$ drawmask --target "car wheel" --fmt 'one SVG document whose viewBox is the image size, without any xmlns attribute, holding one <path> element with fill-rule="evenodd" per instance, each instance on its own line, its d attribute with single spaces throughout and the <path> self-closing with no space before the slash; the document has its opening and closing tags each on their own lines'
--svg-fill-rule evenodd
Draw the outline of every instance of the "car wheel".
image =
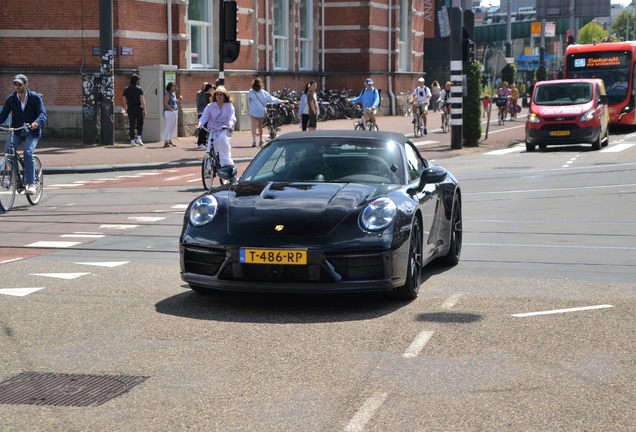
<svg viewBox="0 0 636 432">
<path fill-rule="evenodd" d="M 605 139 L 603 141 L 603 147 L 604 147 L 608 146 L 609 142 L 609 124 L 606 128 Z"/>
<path fill-rule="evenodd" d="M 449 242 L 450 244 L 448 254 L 443 258 L 444 263 L 453 266 L 458 264 L 460 259 L 462 244 L 462 222 L 461 199 L 458 193 L 456 194 L 453 202 L 453 206 L 450 230 L 450 237 Z"/>
<path fill-rule="evenodd" d="M 396 292 L 397 297 L 402 300 L 412 300 L 417 297 L 419 289 L 419 282 L 422 266 L 421 262 L 422 258 L 422 235 L 419 221 L 417 218 L 413 223 L 411 231 L 408 259 L 407 268 L 407 272 L 405 284 L 398 288 Z"/>
<path fill-rule="evenodd" d="M 597 140 L 592 143 L 592 149 L 595 150 L 600 150 L 602 146 L 601 134 L 599 133 Z"/>
<path fill-rule="evenodd" d="M 529 144 L 526 140 L 526 151 L 529 152 L 534 152 L 536 146 L 533 144 Z"/>
</svg>

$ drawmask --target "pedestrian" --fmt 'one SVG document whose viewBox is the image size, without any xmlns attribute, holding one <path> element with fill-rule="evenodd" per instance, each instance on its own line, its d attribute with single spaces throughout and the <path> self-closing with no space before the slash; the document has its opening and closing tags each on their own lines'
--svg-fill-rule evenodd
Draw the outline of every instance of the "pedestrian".
<svg viewBox="0 0 636 432">
<path fill-rule="evenodd" d="M 174 132 L 177 128 L 178 120 L 178 106 L 181 102 L 182 96 L 177 97 L 175 94 L 176 86 L 174 82 L 169 82 L 166 87 L 166 91 L 164 95 L 164 115 L 166 123 L 164 133 L 164 147 L 177 147 L 172 141 Z"/>
<path fill-rule="evenodd" d="M 234 126 L 236 122 L 235 109 L 232 103 L 232 99 L 224 86 L 217 86 L 213 95 L 213 102 L 208 104 L 199 120 L 198 129 L 203 125 L 210 131 L 210 139 L 207 144 L 207 152 L 211 151 L 212 143 L 219 155 L 219 162 L 222 167 L 234 165 L 231 155 L 231 150 L 230 141 L 234 130 Z"/>
<path fill-rule="evenodd" d="M 251 118 L 252 147 L 256 147 L 256 137 L 260 137 L 259 146 L 264 145 L 263 136 L 263 119 L 265 116 L 267 108 L 267 104 L 279 104 L 287 101 L 286 100 L 282 100 L 271 95 L 263 88 L 263 84 L 261 78 L 255 78 L 252 83 L 252 87 L 248 94 L 249 110 L 249 114 Z"/>
<path fill-rule="evenodd" d="M 319 112 L 319 108 L 317 96 L 316 92 L 317 88 L 317 84 L 314 80 L 309 83 L 309 89 L 307 93 L 307 107 L 308 117 L 307 126 L 307 130 L 311 131 L 316 130 L 317 124 L 317 116 Z"/>
<path fill-rule="evenodd" d="M 145 116 L 146 116 L 146 104 L 143 89 L 139 86 L 140 76 L 136 74 L 133 74 L 130 79 L 129 84 L 124 90 L 123 94 L 124 98 L 124 110 L 128 117 L 129 124 L 130 147 L 143 146 L 142 136 Z"/>
<path fill-rule="evenodd" d="M 42 127 L 47 120 L 47 114 L 43 105 L 42 96 L 38 93 L 28 89 L 28 79 L 24 74 L 19 74 L 14 77 L 13 82 L 15 91 L 8 96 L 0 113 L 0 124 L 5 122 L 10 114 L 12 114 L 11 127 L 18 128 L 28 123 L 30 126 L 29 130 L 22 130 L 18 133 L 13 135 L 13 144 L 17 147 L 24 142 L 24 148 L 23 152 L 25 164 L 25 193 L 28 195 L 33 195 L 37 192 L 34 185 L 35 181 L 35 166 L 34 151 L 42 134 Z M 7 139 L 5 146 L 5 152 L 11 148 L 11 140 Z"/>
<path fill-rule="evenodd" d="M 439 84 L 435 79 L 432 84 L 430 89 L 431 93 L 431 102 L 433 109 L 434 112 L 437 112 L 438 108 L 438 104 L 439 98 L 441 94 L 441 88 Z"/>
<path fill-rule="evenodd" d="M 309 91 L 312 83 L 307 83 L 305 87 L 304 91 L 301 96 L 300 101 L 299 112 L 301 116 L 301 127 L 302 131 L 307 131 L 307 126 L 309 119 L 307 100 L 307 94 Z"/>
<path fill-rule="evenodd" d="M 209 82 L 204 82 L 200 91 L 198 91 L 196 95 L 197 113 L 199 120 L 206 106 L 210 103 L 211 95 L 210 91 L 216 87 Z M 203 150 L 206 146 L 206 140 L 207 132 L 202 128 L 200 128 L 197 137 L 197 143 L 198 149 Z"/>
</svg>

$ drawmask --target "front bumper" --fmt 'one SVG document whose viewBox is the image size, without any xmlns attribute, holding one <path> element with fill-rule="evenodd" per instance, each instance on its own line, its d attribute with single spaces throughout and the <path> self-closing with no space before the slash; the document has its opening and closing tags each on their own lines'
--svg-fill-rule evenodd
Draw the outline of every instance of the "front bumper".
<svg viewBox="0 0 636 432">
<path fill-rule="evenodd" d="M 526 142 L 530 144 L 539 145 L 562 145 L 584 143 L 591 144 L 597 141 L 601 132 L 600 127 L 596 126 L 581 128 L 574 124 L 547 124 L 538 129 L 526 128 Z M 556 131 L 566 131 L 570 132 L 568 136 L 551 136 L 551 132 Z"/>
</svg>

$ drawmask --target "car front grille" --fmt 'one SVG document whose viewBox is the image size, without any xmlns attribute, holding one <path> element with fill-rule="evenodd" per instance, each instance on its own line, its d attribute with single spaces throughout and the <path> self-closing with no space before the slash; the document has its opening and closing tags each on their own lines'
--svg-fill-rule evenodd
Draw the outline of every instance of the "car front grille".
<svg viewBox="0 0 636 432">
<path fill-rule="evenodd" d="M 330 283 L 335 282 L 334 278 L 329 274 L 327 270 L 316 264 L 301 265 L 249 264 L 233 262 L 229 265 L 227 265 L 218 277 L 222 280 L 260 282 L 293 283 L 310 282 Z"/>
<path fill-rule="evenodd" d="M 327 256 L 327 260 L 337 274 L 341 276 L 343 280 L 359 280 L 382 279 L 390 277 L 392 272 L 390 254 L 389 252 L 369 252 L 371 253 L 348 254 L 331 254 Z"/>
<path fill-rule="evenodd" d="M 182 255 L 183 263 L 185 272 L 211 276 L 216 274 L 227 256 L 225 250 L 219 249 L 208 249 L 189 247 L 183 247 Z"/>
</svg>

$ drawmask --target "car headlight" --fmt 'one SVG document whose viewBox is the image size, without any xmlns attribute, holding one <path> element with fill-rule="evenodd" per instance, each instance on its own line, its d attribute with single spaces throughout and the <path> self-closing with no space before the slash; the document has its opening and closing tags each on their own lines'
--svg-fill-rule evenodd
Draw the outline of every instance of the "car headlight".
<svg viewBox="0 0 636 432">
<path fill-rule="evenodd" d="M 541 121 L 541 119 L 534 113 L 532 113 L 528 115 L 527 121 L 530 123 L 540 123 Z"/>
<path fill-rule="evenodd" d="M 582 115 L 580 118 L 581 123 L 582 122 L 585 122 L 590 121 L 594 119 L 594 114 L 595 114 L 594 110 L 590 110 Z"/>
<path fill-rule="evenodd" d="M 368 204 L 361 214 L 360 219 L 360 224 L 365 230 L 372 231 L 380 231 L 388 227 L 395 219 L 397 211 L 397 207 L 394 201 L 386 197 L 382 197 L 374 200 Z"/>
<path fill-rule="evenodd" d="M 192 225 L 196 227 L 201 227 L 213 220 L 218 208 L 218 201 L 213 195 L 206 195 L 205 196 L 198 198 L 193 204 L 190 209 L 189 220 Z"/>
</svg>

